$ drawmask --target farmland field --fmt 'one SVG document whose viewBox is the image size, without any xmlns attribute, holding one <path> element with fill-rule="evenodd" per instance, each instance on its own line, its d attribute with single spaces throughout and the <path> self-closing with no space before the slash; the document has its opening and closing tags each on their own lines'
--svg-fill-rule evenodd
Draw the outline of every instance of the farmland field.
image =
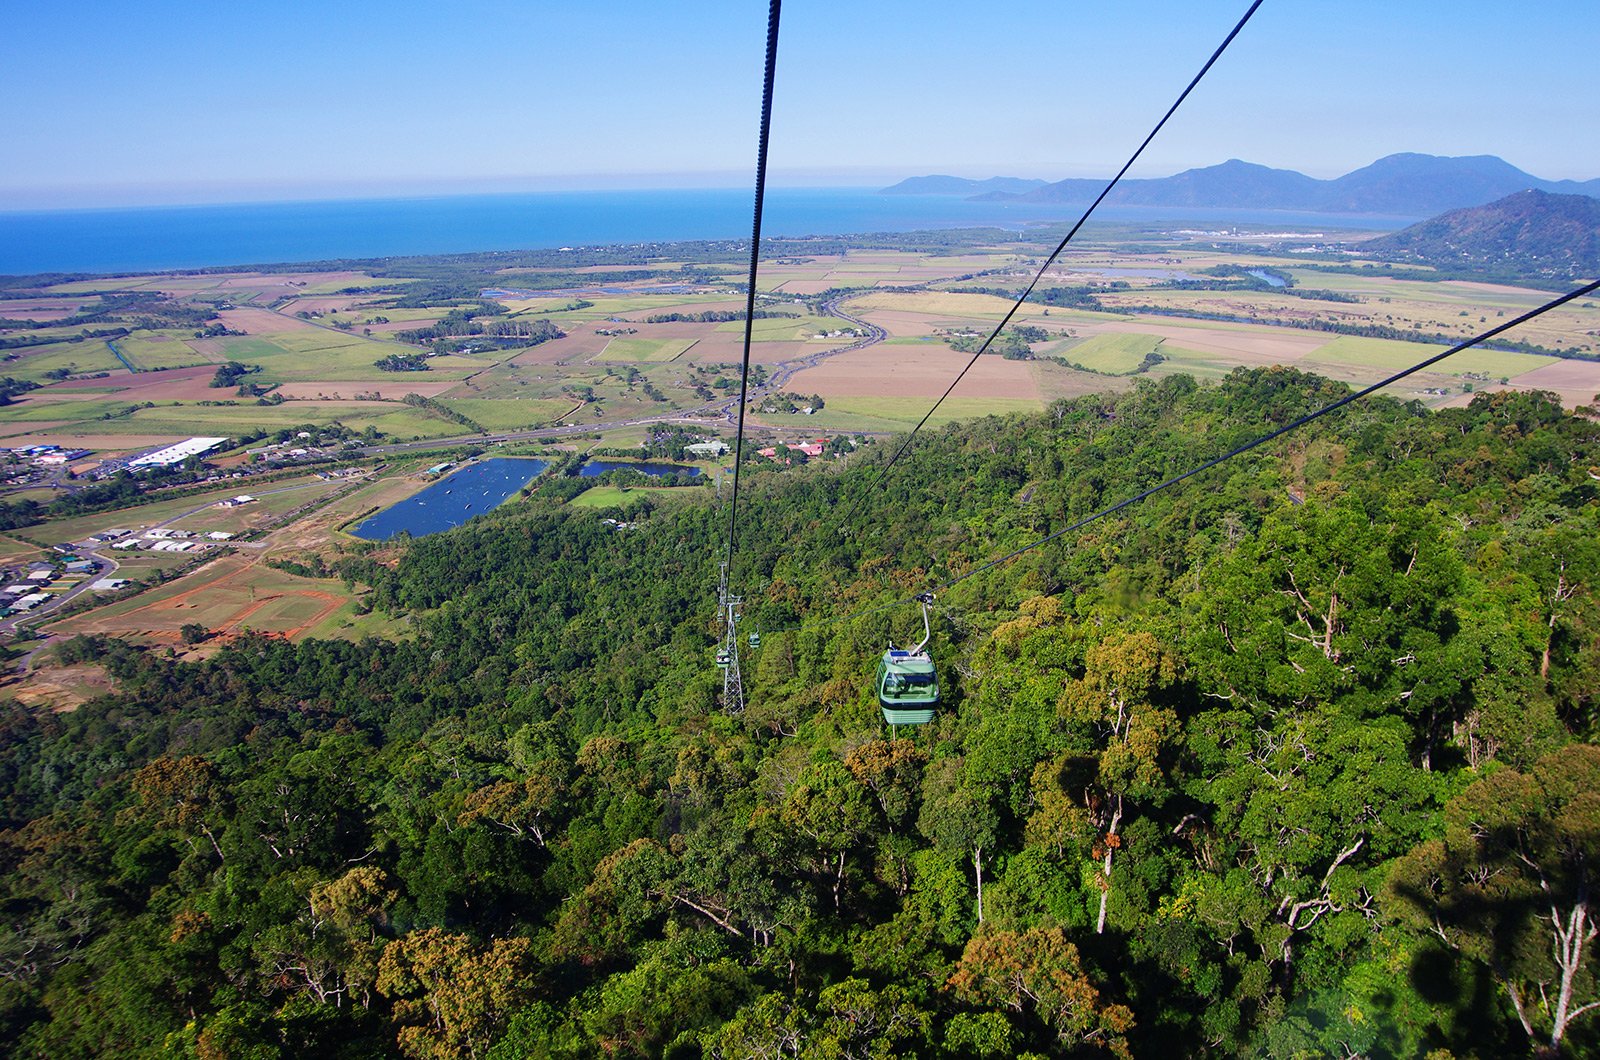
<svg viewBox="0 0 1600 1060">
<path fill-rule="evenodd" d="M 694 346 L 696 340 L 690 339 L 686 340 L 674 339 L 660 340 L 629 338 L 612 338 L 600 353 L 591 358 L 591 362 L 646 363 L 663 363 L 675 360 Z"/>
<path fill-rule="evenodd" d="M 500 399 L 485 398 L 447 398 L 441 403 L 491 430 L 515 430 L 550 424 L 567 414 L 572 408 L 574 402 L 564 399 L 509 398 Z"/>
<path fill-rule="evenodd" d="M 1309 362 L 1389 368 L 1420 360 L 1442 351 L 1442 346 L 1345 336 L 1339 336 L 1308 357 Z M 1436 366 L 1436 371 L 1453 374 L 1475 373 L 1497 378 L 1512 377 L 1557 363 L 1558 359 L 1526 354 L 1474 348 L 1456 353 Z"/>
<path fill-rule="evenodd" d="M 333 614 L 349 597 L 342 582 L 335 579 L 307 579 L 271 568 L 254 556 L 228 555 L 164 586 L 96 610 L 47 625 L 48 630 L 69 635 L 79 633 L 107 633 L 135 639 L 162 642 L 177 642 L 182 625 L 194 623 L 214 633 L 234 634 L 247 629 L 296 636 Z"/>
<path fill-rule="evenodd" d="M 1048 348 L 1047 354 L 1057 356 L 1091 371 L 1114 375 L 1128 374 L 1139 369 L 1147 356 L 1158 351 L 1166 340 L 1156 336 L 1134 333 L 1130 334 L 1102 334 L 1074 343 L 1058 344 Z"/>
</svg>

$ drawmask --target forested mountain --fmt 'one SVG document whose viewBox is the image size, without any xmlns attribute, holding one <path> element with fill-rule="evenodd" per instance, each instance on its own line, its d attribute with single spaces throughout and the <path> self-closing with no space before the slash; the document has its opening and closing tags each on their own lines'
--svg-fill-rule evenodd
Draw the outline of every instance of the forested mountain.
<svg viewBox="0 0 1600 1060">
<path fill-rule="evenodd" d="M 0 731 L 0 1038 L 25 1057 L 518 1057 L 1509 1056 L 1548 1046 L 1587 1056 L 1600 1046 L 1587 870 L 1600 855 L 1600 750 L 1593 746 L 1600 676 L 1600 425 L 1539 395 L 1496 393 L 1438 413 L 1387 399 L 1362 404 L 940 595 L 934 649 L 947 699 L 934 725 L 890 738 L 867 683 L 877 653 L 919 623 L 910 605 L 851 615 L 950 579 L 1323 403 L 1345 388 L 1292 370 L 1263 368 L 1202 389 L 1184 376 L 1058 404 L 1042 415 L 949 426 L 914 447 L 874 494 L 875 451 L 854 467 L 750 472 L 735 579 L 762 644 L 745 662 L 750 707 L 735 718 L 718 709 L 712 607 L 725 510 L 634 501 L 620 531 L 539 496 L 456 530 L 343 564 L 376 608 L 413 615 L 416 635 L 396 643 L 290 642 L 248 635 L 199 665 L 93 638 L 67 652 L 107 667 L 121 690 L 65 716 L 9 708 Z"/>
<path fill-rule="evenodd" d="M 1107 205 L 1305 210 L 1335 213 L 1369 213 L 1427 217 L 1451 209 L 1480 205 L 1522 190 L 1535 189 L 1557 194 L 1600 196 L 1600 179 L 1550 181 L 1537 178 L 1494 156 L 1445 157 L 1403 152 L 1385 157 L 1333 180 L 1319 180 L 1291 170 L 1275 169 L 1235 159 L 1213 166 L 1191 169 L 1166 178 L 1125 178 L 1106 199 Z M 1072 178 L 1028 190 L 999 187 L 981 190 L 974 181 L 969 192 L 964 185 L 944 183 L 957 178 L 913 178 L 887 189 L 885 193 L 966 194 L 983 200 L 1090 204 L 1105 187 L 1105 179 Z M 990 178 L 992 182 L 1018 178 Z"/>
<path fill-rule="evenodd" d="M 1527 190 L 1481 207 L 1455 210 L 1402 230 L 1361 244 L 1362 251 L 1400 261 L 1412 261 L 1457 271 L 1465 269 L 1493 273 L 1567 280 L 1600 277 L 1600 199 Z"/>
</svg>

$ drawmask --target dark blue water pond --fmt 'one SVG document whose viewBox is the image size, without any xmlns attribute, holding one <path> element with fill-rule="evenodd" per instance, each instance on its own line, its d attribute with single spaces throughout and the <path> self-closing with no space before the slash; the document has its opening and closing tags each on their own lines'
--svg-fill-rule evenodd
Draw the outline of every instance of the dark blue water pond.
<svg viewBox="0 0 1600 1060">
<path fill-rule="evenodd" d="M 387 540 L 404 530 L 417 537 L 454 528 L 469 519 L 492 509 L 513 495 L 548 466 L 546 461 L 524 458 L 492 458 L 466 467 L 441 480 L 420 493 L 366 519 L 350 531 L 356 536 L 370 540 Z"/>
<path fill-rule="evenodd" d="M 699 468 L 662 463 L 645 463 L 593 460 L 585 463 L 579 473 L 580 477 L 595 478 L 609 471 L 627 469 L 655 477 L 666 477 L 686 472 L 690 478 L 698 477 L 701 473 Z"/>
</svg>

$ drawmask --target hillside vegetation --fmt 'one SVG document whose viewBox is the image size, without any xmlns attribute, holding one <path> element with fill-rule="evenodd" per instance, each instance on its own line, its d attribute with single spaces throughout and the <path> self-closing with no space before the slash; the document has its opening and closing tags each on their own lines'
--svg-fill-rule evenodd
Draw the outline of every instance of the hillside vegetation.
<svg viewBox="0 0 1600 1060">
<path fill-rule="evenodd" d="M 851 467 L 750 472 L 735 580 L 762 645 L 744 660 L 750 706 L 737 718 L 720 711 L 712 613 L 725 509 L 631 501 L 616 532 L 594 513 L 537 496 L 455 531 L 345 560 L 341 571 L 380 613 L 413 615 L 418 635 L 404 642 L 302 643 L 246 635 L 198 665 L 95 638 L 69 644 L 65 659 L 105 666 L 121 690 L 61 716 L 10 708 L 0 723 L 0 1037 L 27 1057 L 1008 1057 L 1029 1055 L 1498 1056 L 1600 1047 L 1586 872 L 1600 854 L 1600 748 L 1593 747 L 1600 676 L 1600 426 L 1537 394 L 1486 394 L 1439 414 L 1385 399 L 1368 403 L 940 594 L 933 645 L 947 699 L 934 725 L 890 738 L 867 684 L 877 654 L 920 624 L 912 605 L 854 614 L 952 579 L 1344 393 L 1343 385 L 1275 368 L 1238 372 L 1208 389 L 1183 376 L 1054 405 L 1043 414 L 954 425 L 928 437 L 869 495 L 881 448 Z"/>
<path fill-rule="evenodd" d="M 1388 256 L 1397 261 L 1419 262 L 1448 270 L 1472 270 L 1494 275 L 1570 280 L 1600 277 L 1600 199 L 1579 195 L 1555 195 L 1537 190 L 1526 190 L 1480 207 L 1456 210 L 1361 245 L 1363 252 Z"/>
</svg>

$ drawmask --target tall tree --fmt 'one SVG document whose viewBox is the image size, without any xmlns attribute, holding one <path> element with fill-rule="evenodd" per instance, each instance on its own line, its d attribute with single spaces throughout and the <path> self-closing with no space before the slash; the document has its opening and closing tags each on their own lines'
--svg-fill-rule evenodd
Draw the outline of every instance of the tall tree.
<svg viewBox="0 0 1600 1060">
<path fill-rule="evenodd" d="M 1505 992 L 1517 1020 L 1532 1044 L 1558 1051 L 1575 1020 L 1600 1009 L 1600 986 L 1592 943 L 1600 932 L 1593 903 L 1594 869 L 1600 862 L 1600 747 L 1572 745 L 1541 758 L 1526 773 L 1504 769 L 1473 783 L 1447 804 L 1445 837 L 1423 843 L 1396 863 L 1387 891 L 1392 912 L 1467 958 L 1487 966 Z"/>
</svg>

